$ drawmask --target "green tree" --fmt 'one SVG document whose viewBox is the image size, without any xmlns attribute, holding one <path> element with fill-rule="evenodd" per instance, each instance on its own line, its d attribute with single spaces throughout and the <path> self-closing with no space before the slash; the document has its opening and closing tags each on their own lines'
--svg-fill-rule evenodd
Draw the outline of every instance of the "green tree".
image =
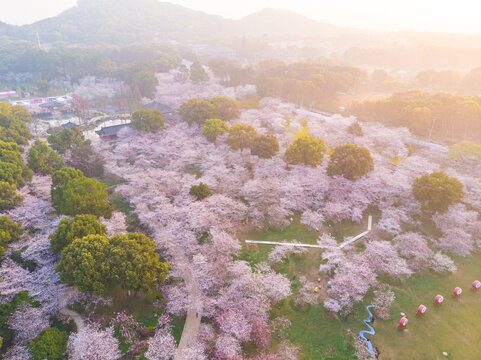
<svg viewBox="0 0 481 360">
<path fill-rule="evenodd" d="M 200 62 L 196 61 L 194 61 L 190 68 L 190 78 L 193 84 L 200 84 L 205 83 L 209 81 L 209 77 L 205 70 Z"/>
<path fill-rule="evenodd" d="M 253 147 L 252 151 L 257 154 L 260 158 L 272 158 L 279 150 L 279 144 L 275 136 L 271 135 L 262 135 L 255 138 L 253 142 Z"/>
<path fill-rule="evenodd" d="M 10 106 L 7 110 L 3 110 L 0 107 L 0 140 L 7 142 L 12 142 L 16 143 L 20 145 L 26 145 L 31 137 L 30 133 L 25 122 L 21 120 L 11 111 L 11 106 L 7 105 Z"/>
<path fill-rule="evenodd" d="M 197 198 L 197 200 L 201 200 L 213 194 L 212 193 L 212 192 L 208 185 L 207 185 L 203 183 L 201 181 L 199 185 L 193 185 L 190 189 L 189 194 Z"/>
<path fill-rule="evenodd" d="M 240 114 L 240 110 L 239 103 L 236 101 L 227 97 L 218 96 L 211 99 L 210 101 L 215 107 L 215 117 L 225 121 L 228 121 L 237 118 Z"/>
<path fill-rule="evenodd" d="M 244 124 L 234 124 L 229 130 L 229 136 L 226 141 L 229 146 L 234 150 L 237 150 L 247 148 L 252 148 L 254 141 L 257 136 L 257 132 L 252 126 Z"/>
<path fill-rule="evenodd" d="M 0 260 L 2 259 L 5 252 L 7 251 L 9 242 L 11 241 L 11 239 L 9 235 L 6 231 L 2 230 L 0 230 Z"/>
<path fill-rule="evenodd" d="M 223 120 L 219 119 L 206 119 L 204 125 L 202 134 L 206 137 L 209 141 L 214 142 L 216 141 L 217 137 L 225 133 L 229 128 L 228 126 Z"/>
<path fill-rule="evenodd" d="M 55 171 L 59 170 L 63 165 L 63 160 L 55 151 L 48 147 L 46 143 L 40 140 L 36 140 L 33 146 L 29 149 L 28 154 L 28 166 L 36 173 L 42 174 L 44 175 L 51 174 Z"/>
<path fill-rule="evenodd" d="M 161 112 L 157 110 L 141 109 L 143 110 L 138 110 L 133 113 L 132 117 L 131 126 L 136 129 L 147 132 L 155 132 L 160 129 L 164 128 L 163 116 Z"/>
<path fill-rule="evenodd" d="M 131 87 L 133 88 L 137 87 L 140 91 L 143 97 L 152 98 L 155 94 L 156 88 L 158 84 L 158 81 L 153 72 L 144 70 L 136 73 L 132 78 Z"/>
<path fill-rule="evenodd" d="M 16 186 L 0 180 L 0 211 L 10 210 L 22 202 L 23 196 L 16 193 Z"/>
<path fill-rule="evenodd" d="M 120 285 L 126 290 L 141 291 L 148 291 L 154 288 L 155 284 L 164 280 L 169 270 L 169 264 L 160 262 L 159 256 L 155 251 L 155 243 L 145 236 L 139 233 L 128 233 L 114 236 L 110 239 L 102 235 L 90 235 L 76 239 L 63 249 L 61 259 L 56 268 L 62 282 L 72 286 L 77 286 L 80 291 L 100 295 L 104 294 L 110 288 Z"/>
<path fill-rule="evenodd" d="M 52 149 L 56 150 L 59 154 L 63 154 L 70 150 L 79 146 L 85 141 L 85 139 L 81 131 L 76 128 L 71 129 L 63 129 L 59 132 L 52 134 L 47 137 L 47 140 Z"/>
<path fill-rule="evenodd" d="M 102 216 L 106 218 L 110 218 L 113 210 L 111 205 L 106 202 L 108 195 L 106 190 L 107 186 L 97 180 L 85 177 L 78 177 L 61 186 L 55 197 L 52 197 L 52 203 L 57 212 L 65 215 L 92 214 L 98 217 Z"/>
<path fill-rule="evenodd" d="M 362 128 L 358 121 L 354 121 L 348 128 L 348 133 L 357 136 L 362 136 L 363 134 Z"/>
<path fill-rule="evenodd" d="M 337 146 L 330 156 L 330 160 L 327 169 L 327 174 L 330 176 L 340 175 L 350 180 L 356 180 L 373 170 L 374 166 L 373 160 L 368 149 L 364 147 L 360 147 L 356 145 L 348 143 L 348 144 Z"/>
<path fill-rule="evenodd" d="M 21 237 L 24 231 L 24 229 L 21 222 L 18 223 L 13 221 L 7 216 L 0 216 L 0 229 L 4 231 L 9 235 L 10 239 L 11 242 L 20 240 Z"/>
<path fill-rule="evenodd" d="M 141 291 L 145 292 L 154 289 L 156 284 L 164 281 L 169 270 L 169 264 L 161 262 L 158 255 L 155 251 L 156 244 L 150 239 L 141 233 L 130 233 L 126 234 L 119 234 L 114 236 L 109 240 L 112 246 L 110 260 L 112 264 L 111 268 L 122 287 L 127 290 L 132 290 L 136 292 Z"/>
<path fill-rule="evenodd" d="M 64 167 L 59 170 L 53 173 L 52 175 L 51 196 L 53 204 L 59 204 L 63 202 L 62 197 L 62 187 L 70 181 L 74 179 L 84 177 L 82 171 L 76 169 L 71 167 Z"/>
<path fill-rule="evenodd" d="M 112 285 L 111 248 L 109 240 L 106 236 L 100 235 L 90 235 L 85 237 L 76 239 L 62 250 L 61 259 L 57 265 L 56 270 L 59 274 L 61 281 L 71 286 L 77 286 L 80 291 L 87 292 L 97 295 L 102 295 L 108 287 Z"/>
<path fill-rule="evenodd" d="M 323 154 L 326 150 L 326 147 L 322 139 L 315 138 L 305 134 L 300 134 L 302 135 L 296 137 L 291 145 L 287 149 L 285 153 L 286 161 L 290 164 L 302 164 L 312 166 L 316 166 L 321 164 L 323 158 Z"/>
<path fill-rule="evenodd" d="M 423 209 L 428 211 L 444 213 L 450 205 L 454 204 L 460 201 L 464 195 L 463 186 L 461 182 L 456 177 L 450 177 L 443 172 L 441 171 L 429 174 L 425 174 L 415 179 L 412 190 L 413 194 L 417 201 L 419 201 Z"/>
<path fill-rule="evenodd" d="M 66 358 L 67 345 L 69 334 L 66 332 L 53 327 L 42 330 L 36 338 L 28 343 L 29 348 L 33 360 L 62 360 Z"/>
<path fill-rule="evenodd" d="M 76 215 L 74 219 L 69 218 L 65 218 L 61 220 L 56 230 L 49 236 L 51 248 L 54 252 L 59 253 L 74 240 L 89 235 L 107 235 L 106 226 L 99 223 L 94 215 L 85 214 L 83 215 Z"/>
<path fill-rule="evenodd" d="M 20 147 L 15 143 L 9 142 L 11 143 L 5 142 L 0 140 L 0 181 L 6 182 L 17 187 L 18 188 L 23 186 L 25 182 L 31 180 L 32 175 L 32 171 L 24 164 L 22 156 L 20 152 Z"/>
<path fill-rule="evenodd" d="M 195 124 L 203 125 L 206 119 L 214 118 L 215 111 L 215 107 L 212 103 L 207 100 L 202 100 L 195 98 L 183 103 L 180 108 L 179 113 L 182 119 L 190 125 Z"/>
<path fill-rule="evenodd" d="M 26 123 L 30 123 L 31 121 L 31 115 L 29 111 L 24 107 L 19 105 L 14 105 L 13 107 L 12 105 L 11 111 L 18 119 Z"/>
<path fill-rule="evenodd" d="M 1 216 L 0 219 L 0 258 L 2 258 L 8 247 L 8 243 L 19 240 L 24 230 L 20 223 L 17 223 L 10 220 L 8 216 Z"/>
</svg>

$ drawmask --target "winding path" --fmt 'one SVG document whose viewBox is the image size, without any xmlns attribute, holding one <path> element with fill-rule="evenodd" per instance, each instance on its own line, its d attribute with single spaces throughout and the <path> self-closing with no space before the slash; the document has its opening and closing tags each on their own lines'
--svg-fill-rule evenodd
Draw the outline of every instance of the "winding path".
<svg viewBox="0 0 481 360">
<path fill-rule="evenodd" d="M 85 326 L 85 323 L 81 316 L 78 312 L 72 310 L 65 307 L 59 310 L 59 311 L 62 315 L 70 317 L 75 323 L 77 328 L 77 332 L 81 331 Z"/>
</svg>

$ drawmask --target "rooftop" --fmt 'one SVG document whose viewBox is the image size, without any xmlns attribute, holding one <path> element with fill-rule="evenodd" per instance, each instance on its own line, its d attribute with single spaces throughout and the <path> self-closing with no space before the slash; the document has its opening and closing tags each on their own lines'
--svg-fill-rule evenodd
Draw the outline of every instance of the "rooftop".
<svg viewBox="0 0 481 360">
<path fill-rule="evenodd" d="M 99 130 L 95 131 L 97 135 L 101 136 L 109 136 L 116 135 L 122 128 L 131 126 L 130 125 L 130 123 L 125 123 L 127 124 L 122 124 L 105 127 L 103 127 Z"/>
</svg>

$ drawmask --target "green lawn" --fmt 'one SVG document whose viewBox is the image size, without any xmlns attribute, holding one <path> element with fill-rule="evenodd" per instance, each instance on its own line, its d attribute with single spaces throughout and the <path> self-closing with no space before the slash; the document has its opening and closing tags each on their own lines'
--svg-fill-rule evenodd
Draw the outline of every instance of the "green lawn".
<svg viewBox="0 0 481 360">
<path fill-rule="evenodd" d="M 393 286 L 396 294 L 396 300 L 392 308 L 392 320 L 384 321 L 377 321 L 375 326 L 376 334 L 372 340 L 381 352 L 383 358 L 388 359 L 481 359 L 481 292 L 473 293 L 470 289 L 472 282 L 477 279 L 481 278 L 481 255 L 468 259 L 457 259 L 458 270 L 456 274 L 449 276 L 430 275 L 413 277 L 399 286 Z M 400 332 L 396 327 L 400 317 L 400 312 L 404 312 L 409 320 L 407 328 L 404 332 Z M 427 305 L 427 311 L 425 317 L 419 320 L 415 316 L 417 307 L 421 304 Z M 442 294 L 446 300 L 437 310 L 433 305 L 434 297 L 438 294 Z M 455 286 L 460 286 L 463 290 L 462 296 L 454 300 L 451 295 Z M 442 352 L 447 352 L 449 357 L 442 356 Z"/>
<path fill-rule="evenodd" d="M 382 359 L 481 359 L 481 292 L 474 294 L 469 290 L 473 281 L 481 278 L 481 256 L 468 259 L 455 259 L 459 269 L 455 275 L 443 276 L 430 273 L 420 276 L 415 276 L 405 282 L 391 284 L 396 294 L 396 299 L 393 305 L 391 320 L 376 320 L 375 327 L 376 334 L 372 339 L 373 344 L 379 348 Z M 352 335 L 357 336 L 358 332 L 366 327 L 361 321 L 368 317 L 365 307 L 373 295 L 370 291 L 364 304 L 356 304 L 353 314 L 344 319 L 326 312 L 321 304 L 309 308 L 303 311 L 294 308 L 290 298 L 283 301 L 272 309 L 271 318 L 279 316 L 288 318 L 292 323 L 291 327 L 285 331 L 285 336 L 288 340 L 301 346 L 304 359 L 355 359 L 352 343 Z M 311 281 L 315 281 L 319 275 L 318 268 L 320 261 L 321 250 L 309 249 L 307 253 L 300 255 L 291 255 L 288 261 L 281 265 L 277 271 L 285 274 L 290 278 L 295 289 L 296 281 L 292 281 L 292 277 L 304 275 Z M 311 232 L 296 220 L 282 231 L 257 231 L 239 235 L 241 240 L 284 241 L 296 240 L 307 243 L 315 243 L 318 233 Z M 240 258 L 254 265 L 262 261 L 267 261 L 267 256 L 274 246 L 258 245 L 244 245 Z M 344 222 L 323 230 L 330 231 L 341 241 L 342 236 L 354 235 L 365 229 L 364 222 L 360 224 Z M 407 329 L 402 333 L 396 328 L 400 317 L 400 312 L 405 312 L 409 319 Z M 428 308 L 425 318 L 418 320 L 415 316 L 419 304 L 425 304 Z M 445 297 L 445 303 L 438 309 L 433 308 L 434 296 L 439 293 Z M 457 300 L 450 297 L 455 286 L 463 287 L 463 294 Z M 272 348 L 275 349 L 279 340 L 273 336 Z M 321 299 L 325 296 L 325 287 L 320 293 Z M 448 353 L 448 358 L 442 355 L 443 350 Z M 255 353 L 255 349 L 248 349 L 249 353 Z M 322 284 L 329 280 L 322 277 Z"/>
</svg>

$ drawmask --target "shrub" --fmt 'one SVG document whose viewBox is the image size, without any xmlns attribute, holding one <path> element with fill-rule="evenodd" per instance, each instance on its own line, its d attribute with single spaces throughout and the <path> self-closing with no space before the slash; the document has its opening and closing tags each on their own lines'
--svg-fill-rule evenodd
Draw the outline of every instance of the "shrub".
<svg viewBox="0 0 481 360">
<path fill-rule="evenodd" d="M 67 342 L 68 342 L 69 334 L 56 328 L 48 328 L 43 330 L 42 330 L 38 336 L 28 344 L 33 360 L 61 360 L 66 358 Z"/>
<path fill-rule="evenodd" d="M 193 185 L 190 189 L 189 194 L 197 198 L 197 200 L 201 200 L 206 198 L 211 195 L 212 195 L 212 192 L 210 188 L 205 184 L 201 182 L 199 185 Z"/>
</svg>

